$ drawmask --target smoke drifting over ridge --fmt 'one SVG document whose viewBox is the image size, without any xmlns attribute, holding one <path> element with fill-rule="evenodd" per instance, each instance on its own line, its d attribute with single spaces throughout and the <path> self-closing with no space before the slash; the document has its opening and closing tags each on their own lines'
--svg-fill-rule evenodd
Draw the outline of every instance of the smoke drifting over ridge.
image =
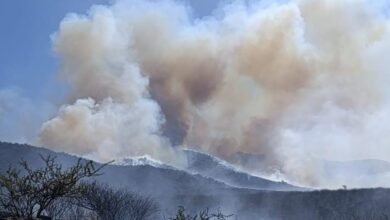
<svg viewBox="0 0 390 220">
<path fill-rule="evenodd" d="M 95 6 L 85 15 L 69 14 L 62 22 L 53 39 L 54 49 L 62 61 L 61 78 L 71 86 L 68 102 L 61 107 L 57 116 L 43 124 L 39 140 L 44 146 L 101 160 L 146 154 L 169 163 L 180 164 L 177 147 L 193 148 L 228 159 L 239 152 L 266 155 L 268 163 L 277 167 L 290 180 L 313 186 L 329 184 L 322 177 L 323 170 L 317 160 L 322 158 L 338 160 L 373 158 L 388 160 L 390 140 L 386 138 L 390 130 L 390 97 L 387 55 L 390 51 L 389 21 L 367 1 L 357 0 L 336 1 L 332 0 L 316 1 L 303 0 L 284 3 L 252 4 L 233 3 L 224 5 L 212 16 L 200 19 L 192 19 L 189 7 L 173 2 L 120 1 L 111 6 Z"/>
</svg>

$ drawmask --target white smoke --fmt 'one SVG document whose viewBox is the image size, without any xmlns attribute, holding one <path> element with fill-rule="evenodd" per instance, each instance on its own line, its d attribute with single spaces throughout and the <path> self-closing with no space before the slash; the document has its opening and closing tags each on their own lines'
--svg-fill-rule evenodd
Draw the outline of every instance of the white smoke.
<svg viewBox="0 0 390 220">
<path fill-rule="evenodd" d="M 67 15 L 53 39 L 54 49 L 62 61 L 61 76 L 71 87 L 69 99 L 60 109 L 58 116 L 43 124 L 40 139 L 42 144 L 51 148 L 91 157 L 100 160 L 148 154 L 162 161 L 172 163 L 179 158 L 171 143 L 199 149 L 229 160 L 237 153 L 261 154 L 266 155 L 269 165 L 278 168 L 289 180 L 312 186 L 336 186 L 325 177 L 321 159 L 340 160 L 371 158 L 389 160 L 389 140 L 385 137 L 390 129 L 388 116 L 390 100 L 387 54 L 390 50 L 389 22 L 382 12 L 383 5 L 363 0 L 331 0 L 317 1 L 302 0 L 280 3 L 231 3 L 220 7 L 213 16 L 194 20 L 188 7 L 172 1 L 120 1 L 111 6 L 95 6 L 85 15 Z"/>
<path fill-rule="evenodd" d="M 167 139 L 161 136 L 160 127 L 163 121 L 158 104 L 150 99 L 148 91 L 148 79 L 142 76 L 136 63 L 129 60 L 131 56 L 128 50 L 131 45 L 128 33 L 122 31 L 117 20 L 109 9 L 104 7 L 95 7 L 92 11 L 92 18 L 70 15 L 62 23 L 58 35 L 54 36 L 55 50 L 62 59 L 63 63 L 61 77 L 71 85 L 70 104 L 62 106 L 59 111 L 59 115 L 43 124 L 40 137 L 40 141 L 51 148 L 81 155 L 100 160 L 108 160 L 133 155 L 150 154 L 154 156 L 163 158 L 173 150 L 169 148 Z"/>
</svg>

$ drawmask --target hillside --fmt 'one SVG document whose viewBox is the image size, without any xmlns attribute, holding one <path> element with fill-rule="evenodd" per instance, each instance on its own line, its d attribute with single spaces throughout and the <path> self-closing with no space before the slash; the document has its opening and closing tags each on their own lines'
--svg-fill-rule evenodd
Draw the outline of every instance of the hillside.
<svg viewBox="0 0 390 220">
<path fill-rule="evenodd" d="M 186 168 L 188 171 L 192 171 L 193 173 L 200 174 L 206 177 L 212 178 L 230 185 L 242 188 L 265 190 L 277 190 L 284 191 L 299 190 L 303 190 L 303 188 L 296 187 L 288 184 L 284 182 L 277 182 L 251 175 L 240 170 L 236 168 L 232 165 L 227 163 L 227 162 L 207 154 L 191 150 L 184 150 L 187 157 L 188 165 Z"/>
<path fill-rule="evenodd" d="M 390 212 L 388 208 L 390 201 L 390 190 L 380 188 L 372 189 L 309 191 L 279 191 L 251 189 L 231 186 L 215 179 L 205 177 L 205 171 L 200 168 L 200 164 L 209 167 L 206 162 L 215 162 L 217 168 L 208 172 L 212 174 L 220 169 L 226 171 L 216 178 L 225 178 L 227 173 L 232 172 L 218 160 L 210 159 L 207 155 L 190 152 L 194 158 L 202 158 L 206 161 L 197 165 L 195 161 L 191 169 L 196 170 L 204 175 L 197 174 L 173 168 L 156 166 L 147 163 L 135 165 L 109 165 L 104 170 L 104 174 L 96 179 L 100 181 L 105 182 L 115 187 L 119 187 L 151 196 L 160 204 L 161 216 L 171 216 L 179 205 L 184 205 L 190 213 L 208 207 L 212 210 L 220 209 L 226 213 L 233 213 L 239 220 L 269 219 L 388 219 Z M 12 144 L 2 142 L 0 146 L 0 170 L 4 171 L 10 164 L 15 164 L 19 159 L 24 158 L 35 166 L 39 166 L 39 154 L 45 155 L 50 154 L 56 155 L 59 162 L 66 166 L 75 162 L 78 158 L 62 153 L 56 153 L 48 150 L 27 145 Z M 233 178 L 229 181 L 248 185 L 262 182 L 261 179 L 249 177 L 250 181 L 246 182 L 239 178 Z M 245 174 L 240 173 L 238 177 Z"/>
</svg>

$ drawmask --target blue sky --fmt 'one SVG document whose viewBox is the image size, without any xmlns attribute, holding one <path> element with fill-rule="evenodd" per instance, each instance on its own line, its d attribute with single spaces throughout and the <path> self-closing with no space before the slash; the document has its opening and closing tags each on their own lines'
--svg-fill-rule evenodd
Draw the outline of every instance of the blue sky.
<svg viewBox="0 0 390 220">
<path fill-rule="evenodd" d="M 112 1 L 106 0 L 2 0 L 0 10 L 0 76 L 0 90 L 9 89 L 17 90 L 23 96 L 38 102 L 42 100 L 54 100 L 62 97 L 65 89 L 64 85 L 60 84 L 57 79 L 58 60 L 52 52 L 50 36 L 58 29 L 59 24 L 66 14 L 71 12 L 80 13 L 84 13 L 94 4 L 108 4 Z M 204 16 L 210 14 L 213 9 L 218 5 L 218 0 L 213 1 L 205 0 L 187 0 L 193 9 L 195 16 Z"/>
<path fill-rule="evenodd" d="M 59 105 L 66 97 L 66 85 L 60 82 L 57 77 L 59 61 L 53 51 L 50 36 L 57 31 L 62 19 L 69 13 L 86 13 L 93 4 L 110 4 L 111 0 L 2 0 L 0 4 L 0 117 L 0 141 L 29 142 L 35 139 L 42 123 L 54 114 Z M 212 1 L 206 0 L 183 0 L 192 7 L 194 16 L 199 17 L 207 16 L 217 7 L 219 0 Z"/>
</svg>

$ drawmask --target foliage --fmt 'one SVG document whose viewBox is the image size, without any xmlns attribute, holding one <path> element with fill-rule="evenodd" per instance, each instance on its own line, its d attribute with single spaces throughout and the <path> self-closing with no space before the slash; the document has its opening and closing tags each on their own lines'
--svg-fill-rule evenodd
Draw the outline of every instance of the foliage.
<svg viewBox="0 0 390 220">
<path fill-rule="evenodd" d="M 8 212 L 11 216 L 18 217 L 31 218 L 35 216 L 41 216 L 43 211 L 49 208 L 53 203 L 61 198 L 71 198 L 80 196 L 83 189 L 79 187 L 78 183 L 83 179 L 100 175 L 101 169 L 108 164 L 104 164 L 96 167 L 93 161 L 84 161 L 80 158 L 76 164 L 66 169 L 56 162 L 56 157 L 49 155 L 45 157 L 41 155 L 41 159 L 44 163 L 44 167 L 33 169 L 24 159 L 19 162 L 19 168 L 15 168 L 9 167 L 5 173 L 0 174 L 0 204 L 1 210 Z"/>
<path fill-rule="evenodd" d="M 140 195 L 123 190 L 116 190 L 111 188 L 107 185 L 95 183 L 91 184 L 83 184 L 83 195 L 78 199 L 77 204 L 79 206 L 95 212 L 100 219 L 105 220 L 117 220 L 125 219 L 140 220 L 147 219 L 151 217 L 158 212 L 158 206 L 152 199 L 145 197 L 140 196 Z"/>
<path fill-rule="evenodd" d="M 183 206 L 179 206 L 178 210 L 175 217 L 169 219 L 172 220 L 225 220 L 233 216 L 234 215 L 226 215 L 222 213 L 219 211 L 216 213 L 209 213 L 209 210 L 207 209 L 201 211 L 193 216 L 190 215 L 185 213 L 185 209 Z"/>
</svg>

